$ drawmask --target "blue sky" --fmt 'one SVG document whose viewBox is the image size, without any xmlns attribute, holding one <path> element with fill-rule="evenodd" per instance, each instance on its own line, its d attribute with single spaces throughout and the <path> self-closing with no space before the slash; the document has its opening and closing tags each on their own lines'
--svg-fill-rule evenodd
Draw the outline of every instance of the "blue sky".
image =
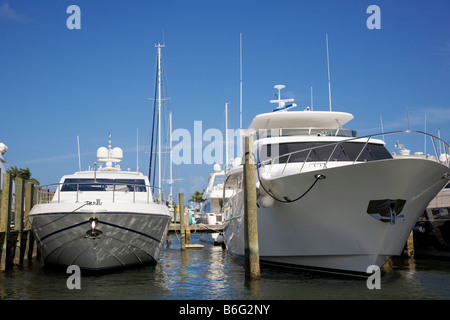
<svg viewBox="0 0 450 320">
<path fill-rule="evenodd" d="M 243 126 L 247 127 L 256 114 L 271 111 L 275 84 L 284 84 L 283 97 L 295 99 L 299 110 L 310 104 L 310 87 L 314 87 L 314 110 L 328 110 L 328 91 L 325 34 L 329 36 L 331 83 L 333 110 L 353 113 L 356 118 L 345 127 L 357 130 L 361 136 L 381 131 L 380 115 L 385 131 L 408 129 L 408 113 L 411 130 L 424 130 L 425 116 L 427 120 L 427 131 L 448 141 L 450 137 L 450 3 L 445 0 L 421 1 L 379 1 L 349 0 L 342 1 L 258 0 L 200 0 L 130 1 L 44 0 L 0 0 L 0 140 L 10 148 L 5 155 L 7 166 L 29 167 L 34 177 L 44 184 L 58 182 L 61 176 L 78 171 L 77 136 L 80 140 L 82 170 L 94 165 L 96 148 L 106 146 L 109 131 L 114 145 L 124 149 L 122 168 L 135 170 L 137 159 L 137 131 L 139 138 L 139 165 L 142 172 L 147 172 L 153 105 L 156 65 L 156 43 L 165 42 L 163 50 L 164 80 L 165 111 L 173 112 L 173 128 L 185 128 L 193 133 L 194 121 L 202 121 L 203 130 L 210 128 L 225 129 L 224 104 L 229 101 L 229 127 L 239 128 L 239 38 L 242 33 L 243 69 Z M 175 166 L 175 195 L 183 191 L 187 199 L 196 190 L 202 190 L 206 185 L 212 165 L 189 164 Z M 381 8 L 381 30 L 368 30 L 366 8 L 373 3 Z M 69 30 L 65 23 L 70 16 L 65 9 L 73 3 L 81 8 L 81 30 Z M 416 152 L 423 144 L 409 147 Z"/>
</svg>

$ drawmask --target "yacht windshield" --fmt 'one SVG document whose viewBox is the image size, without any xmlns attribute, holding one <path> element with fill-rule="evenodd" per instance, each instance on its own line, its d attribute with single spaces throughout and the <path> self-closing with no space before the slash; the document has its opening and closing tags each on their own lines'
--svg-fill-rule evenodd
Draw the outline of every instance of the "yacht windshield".
<svg viewBox="0 0 450 320">
<path fill-rule="evenodd" d="M 293 142 L 291 143 L 285 143 L 269 145 L 265 145 L 260 149 L 259 156 L 261 162 L 273 158 L 279 158 L 278 163 L 312 161 L 372 161 L 393 158 L 389 152 L 383 145 L 371 143 L 366 144 L 359 142 L 344 142 L 331 144 L 326 142 Z"/>
<path fill-rule="evenodd" d="M 60 191 L 113 191 L 125 191 L 146 192 L 145 181 L 141 179 L 94 179 L 79 179 L 69 178 L 64 181 Z"/>
</svg>

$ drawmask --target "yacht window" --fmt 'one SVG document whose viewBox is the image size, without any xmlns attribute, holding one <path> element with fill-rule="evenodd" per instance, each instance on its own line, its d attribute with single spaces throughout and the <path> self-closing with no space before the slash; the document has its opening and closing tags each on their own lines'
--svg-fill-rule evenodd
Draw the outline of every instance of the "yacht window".
<svg viewBox="0 0 450 320">
<path fill-rule="evenodd" d="M 115 191 L 125 191 L 146 192 L 145 181 L 141 179 L 96 179 L 94 182 L 94 179 L 71 179 L 65 179 L 61 188 L 61 191 Z"/>
<path fill-rule="evenodd" d="M 294 142 L 262 146 L 259 153 L 259 161 L 264 161 L 271 158 L 275 158 L 279 157 L 279 163 L 294 162 L 313 161 L 356 161 L 372 161 L 392 158 L 392 156 L 383 145 L 375 144 L 371 143 L 367 144 L 358 142 L 344 142 L 336 144 L 332 144 L 323 142 Z"/>
<path fill-rule="evenodd" d="M 210 201 L 207 201 L 204 205 L 202 209 L 203 212 L 210 212 L 212 210 L 212 206 Z"/>
</svg>

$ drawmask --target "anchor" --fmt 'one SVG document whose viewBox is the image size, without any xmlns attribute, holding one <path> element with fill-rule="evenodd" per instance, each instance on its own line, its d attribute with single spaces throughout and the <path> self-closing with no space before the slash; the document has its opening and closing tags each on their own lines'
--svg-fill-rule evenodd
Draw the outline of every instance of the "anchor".
<svg viewBox="0 0 450 320">
<path fill-rule="evenodd" d="M 404 215 L 400 214 L 404 207 L 406 200 L 400 199 L 393 200 L 391 199 L 384 199 L 380 200 L 371 200 L 368 205 L 367 212 L 370 215 L 374 218 L 380 221 L 385 223 L 390 222 L 391 225 L 395 225 L 397 220 L 400 220 L 404 221 L 405 219 Z"/>
</svg>

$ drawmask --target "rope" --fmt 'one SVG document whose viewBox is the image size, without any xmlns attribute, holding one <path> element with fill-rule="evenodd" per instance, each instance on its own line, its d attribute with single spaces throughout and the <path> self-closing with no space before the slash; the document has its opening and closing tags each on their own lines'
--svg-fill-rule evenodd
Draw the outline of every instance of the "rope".
<svg viewBox="0 0 450 320">
<path fill-rule="evenodd" d="M 319 180 L 327 178 L 322 174 L 317 174 L 314 176 L 316 180 L 312 183 L 312 184 L 303 194 L 296 198 L 297 199 L 292 200 L 285 196 L 284 199 L 279 199 L 276 197 L 270 192 L 265 188 L 261 180 L 259 171 L 258 167 L 260 166 L 260 163 L 258 163 L 256 171 L 257 171 L 258 179 L 260 183 L 260 185 L 267 194 L 273 198 L 273 199 L 282 203 L 290 203 L 295 202 L 307 195 L 317 182 Z"/>
</svg>

